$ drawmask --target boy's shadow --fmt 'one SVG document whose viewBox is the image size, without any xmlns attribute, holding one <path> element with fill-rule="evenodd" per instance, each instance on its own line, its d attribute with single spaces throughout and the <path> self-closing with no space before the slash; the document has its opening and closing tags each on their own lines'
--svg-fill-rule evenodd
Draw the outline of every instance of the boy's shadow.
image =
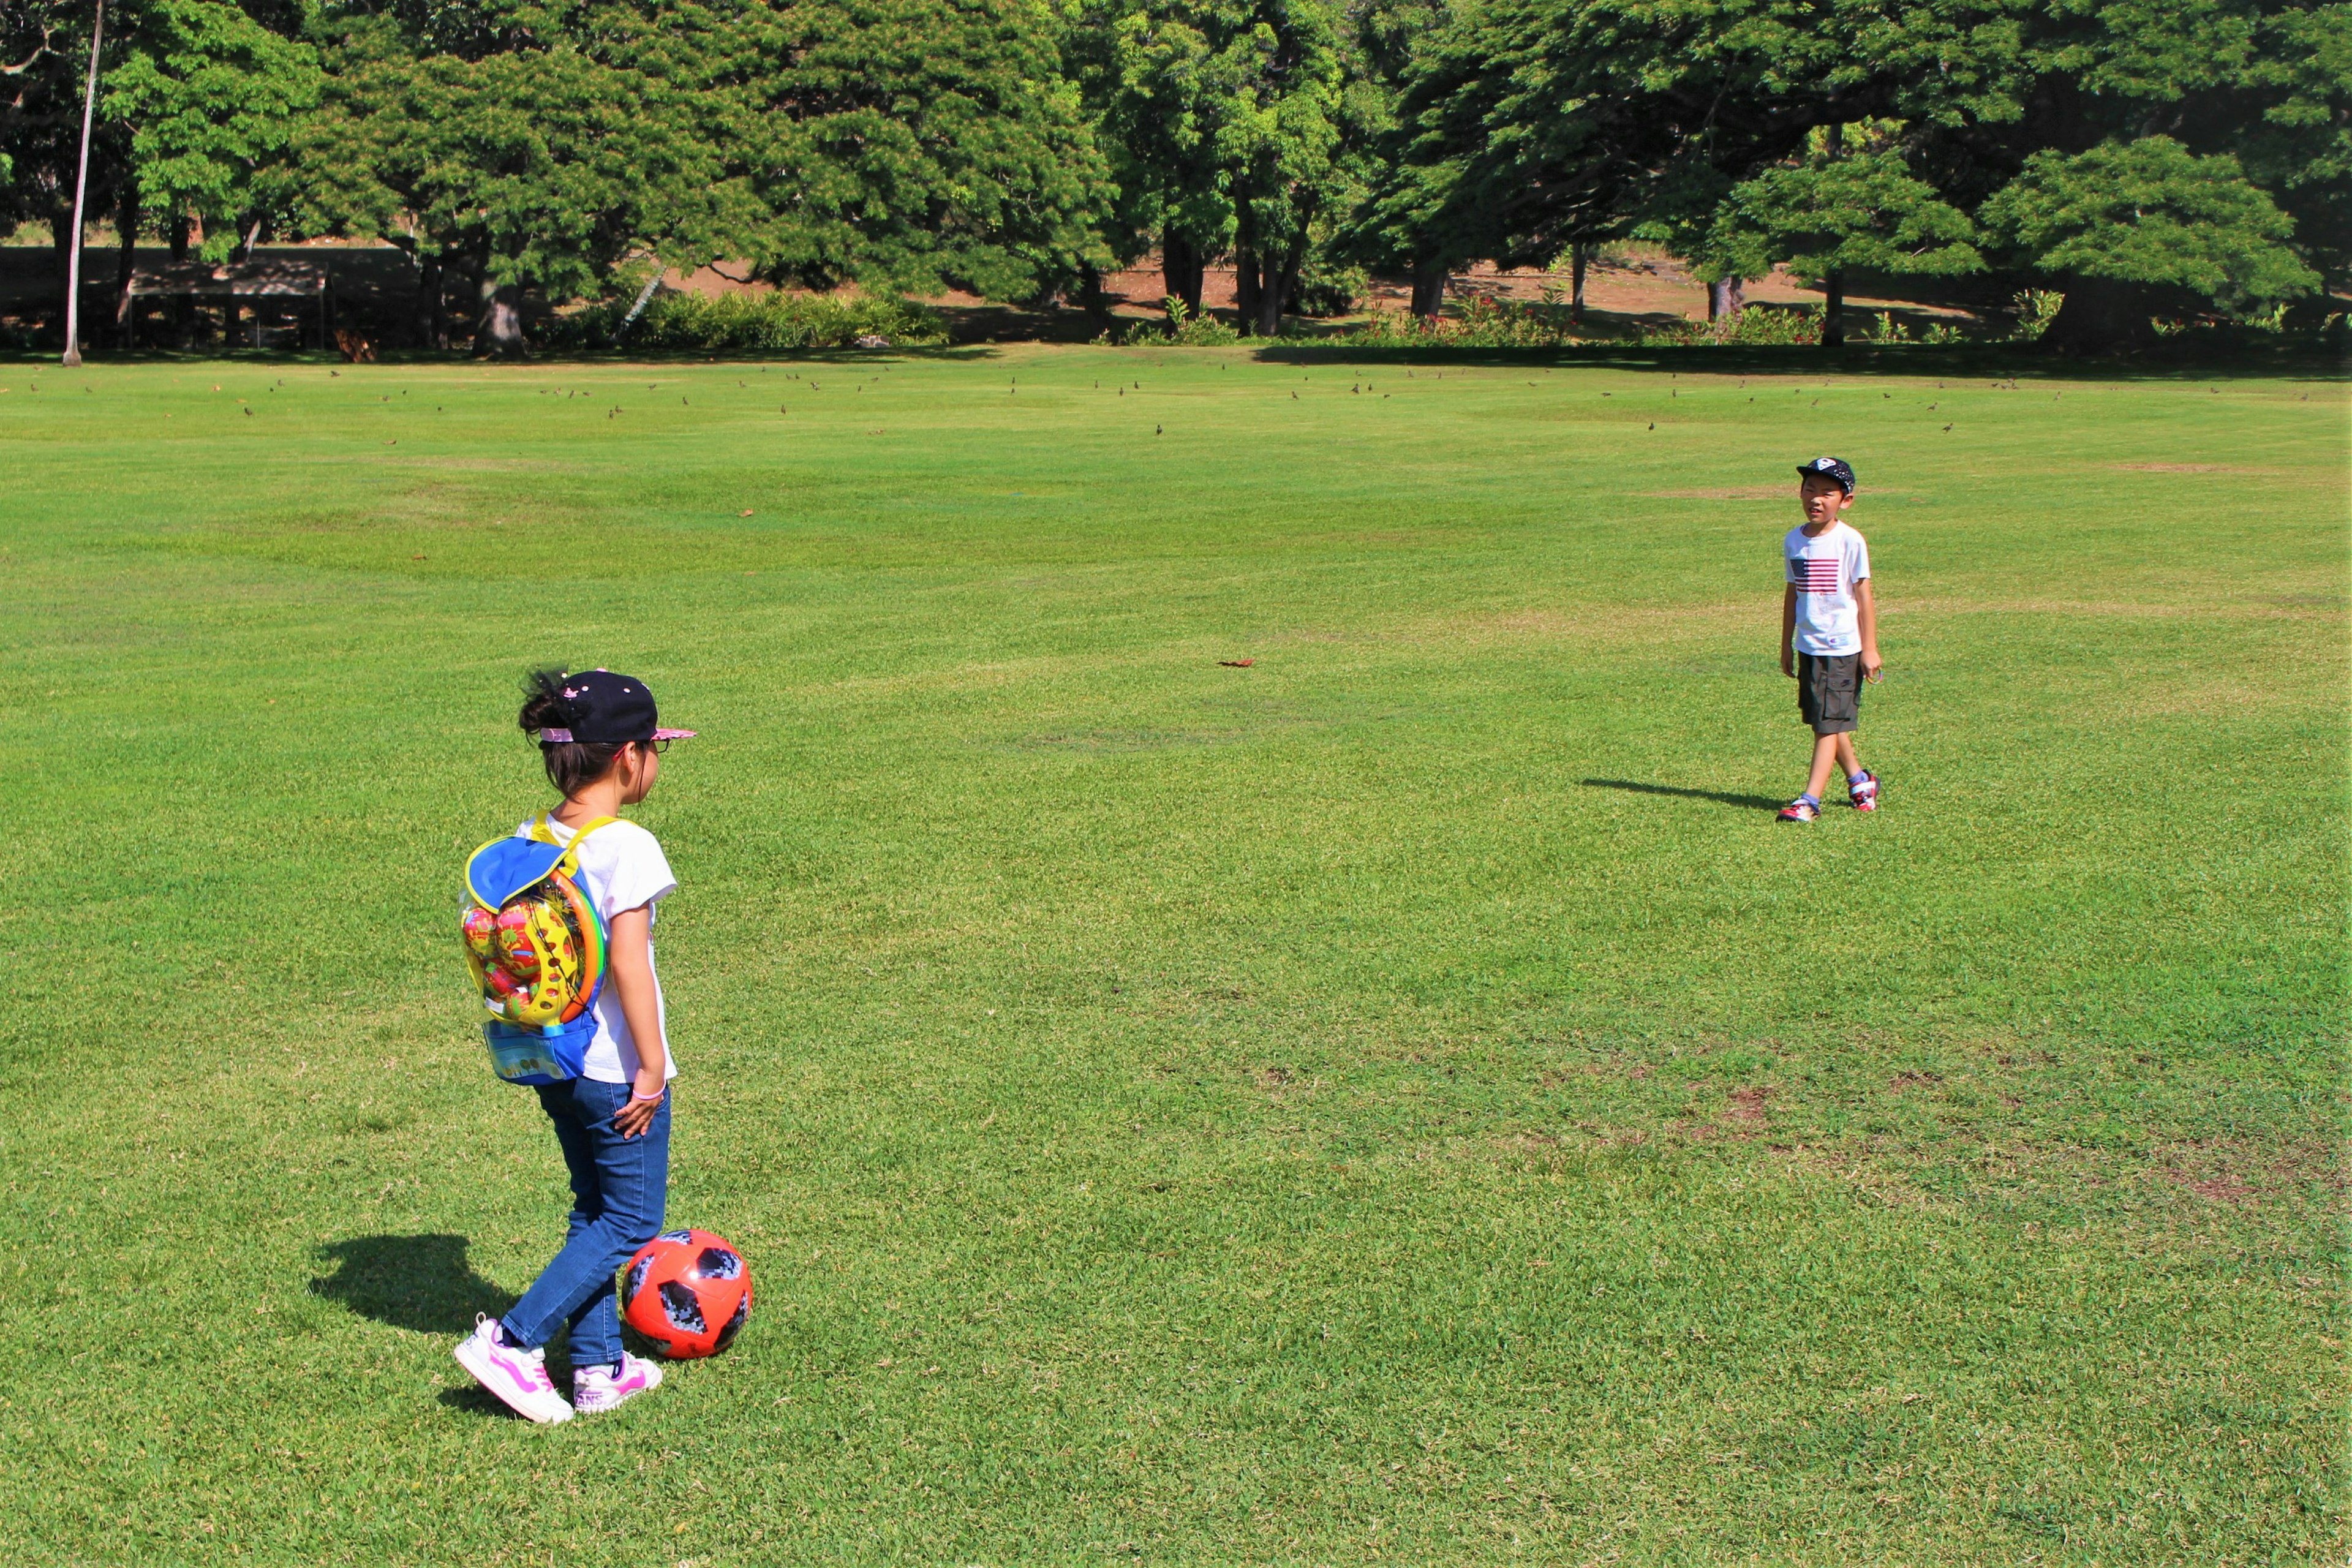
<svg viewBox="0 0 2352 1568">
<path fill-rule="evenodd" d="M 1585 778 L 1580 782 L 1583 787 L 1612 789 L 1643 794 L 1707 800 L 1736 806 L 1774 811 L 1788 803 L 1772 797 L 1667 785 L 1636 781 L 1594 778 Z"/>
<path fill-rule="evenodd" d="M 360 1315 L 400 1328 L 429 1333 L 460 1335 L 472 1331 L 477 1314 L 497 1314 L 511 1304 L 512 1295 L 475 1273 L 467 1260 L 468 1238 L 452 1234 L 362 1237 L 322 1246 L 319 1254 L 334 1270 L 310 1282 L 310 1292 L 340 1302 Z"/>
</svg>

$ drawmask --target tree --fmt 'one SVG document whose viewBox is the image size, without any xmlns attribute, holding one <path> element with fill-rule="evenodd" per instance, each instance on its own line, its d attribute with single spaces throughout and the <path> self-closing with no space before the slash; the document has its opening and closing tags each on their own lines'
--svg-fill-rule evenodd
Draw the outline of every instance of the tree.
<svg viewBox="0 0 2352 1568">
<path fill-rule="evenodd" d="M 72 207 L 92 17 L 91 7 L 67 0 L 20 0 L 0 6 L 0 166 L 8 176 L 0 195 L 0 216 L 11 228 L 28 221 L 47 223 L 52 234 L 54 276 L 61 310 L 68 281 L 68 253 L 72 236 Z M 109 212 L 116 204 L 121 164 L 119 129 L 109 120 L 97 126 L 89 165 L 89 212 Z M 117 56 L 124 19 L 119 11 L 110 22 L 106 59 Z"/>
<path fill-rule="evenodd" d="M 562 298 L 590 291 L 655 230 L 673 199 L 696 200 L 717 185 L 720 165 L 707 139 L 695 134 L 698 108 L 681 89 L 640 70 L 606 65 L 533 12 L 473 20 L 518 24 L 471 27 L 438 36 L 411 17 L 339 16 L 323 107 L 303 136 L 303 219 L 314 230 L 375 233 L 410 250 L 419 267 L 420 337 L 446 344 L 445 300 L 454 281 L 473 293 L 476 352 L 518 354 L 524 347 L 520 305 L 526 289 Z"/>
<path fill-rule="evenodd" d="M 1815 134 L 1805 156 L 1769 168 L 1729 192 L 1716 211 L 1706 252 L 1720 269 L 1734 277 L 1759 277 L 1773 264 L 1785 263 L 1799 279 L 1824 289 L 1822 342 L 1833 346 L 1843 340 L 1842 313 L 1846 273 L 1856 268 L 1897 275 L 1948 276 L 1983 269 L 1971 220 L 1911 173 L 1893 127 L 1863 127 L 1876 142 L 1849 154 L 1842 126 Z"/>
<path fill-rule="evenodd" d="M 1819 229 L 1803 252 L 1827 263 L 1888 242 L 1915 271 L 1944 247 L 1935 230 L 1920 231 L 1926 249 L 1895 239 L 1907 213 L 1965 242 L 1935 206 L 1974 219 L 2010 184 L 2106 145 L 2170 136 L 2194 157 L 2236 157 L 2236 175 L 2302 228 L 2262 240 L 2297 247 L 2305 266 L 2341 268 L 2348 238 L 2341 182 L 2352 157 L 2352 55 L 2344 5 L 2302 0 L 2195 0 L 2187 5 L 2081 5 L 2075 0 L 1721 0 L 1701 8 L 1669 0 L 1500 0 L 1464 13 L 1416 57 L 1401 104 L 1409 162 L 1430 174 L 1391 183 L 1482 225 L 1496 258 L 1547 261 L 1580 234 L 1623 222 L 1666 233 L 1703 264 L 1720 201 L 1776 167 L 1802 173 L 1816 132 L 1870 121 L 1901 124 L 1902 181 L 1860 195 L 1877 205 L 1859 231 Z M 1780 175 L 1776 194 L 1822 219 L 1842 197 L 1811 196 Z M 1802 177 L 1807 182 L 1895 175 L 1891 167 Z M 2035 268 L 2042 252 L 2013 246 L 2000 259 Z M 2044 171 L 2026 189 L 2054 189 Z M 2086 177 L 2124 168 L 2092 163 Z M 2109 343 L 2118 318 L 2101 312 Z"/>
<path fill-rule="evenodd" d="M 1171 294 L 1198 310 L 1204 264 L 1229 250 L 1236 262 L 1238 304 L 1245 329 L 1272 335 L 1311 247 L 1347 210 L 1362 178 L 1361 155 L 1380 114 L 1376 96 L 1361 91 L 1345 16 L 1328 0 L 1113 0 L 1085 18 L 1101 42 L 1075 53 L 1119 184 L 1118 225 L 1127 235 L 1158 231 Z"/>
<path fill-rule="evenodd" d="M 215 0 L 148 0 L 130 11 L 123 58 L 105 77 L 105 111 L 128 131 L 131 188 L 137 195 L 123 210 L 160 226 L 184 255 L 191 218 L 204 226 L 203 254 L 217 261 L 261 220 L 288 214 L 293 195 L 289 153 L 299 121 L 318 103 L 320 81 L 316 50 L 307 43 L 274 33 L 239 7 Z"/>
<path fill-rule="evenodd" d="M 2245 179 L 2234 157 L 2196 156 L 2168 136 L 2100 146 L 2069 157 L 2047 150 L 2030 158 L 2022 173 L 1985 204 L 1986 223 L 2016 250 L 2021 262 L 2057 279 L 2066 294 L 2043 339 L 2063 353 L 2101 348 L 2147 335 L 2149 290 L 2185 291 L 2232 309 L 2293 298 L 2316 288 L 2320 277 L 2286 245 L 2294 225 L 2267 195 Z"/>
<path fill-rule="evenodd" d="M 757 205 L 746 253 L 769 278 L 824 287 L 845 280 L 923 294 L 958 287 L 994 299 L 1024 300 L 1055 293 L 1108 259 L 1096 227 L 1112 195 L 1075 86 L 1061 77 L 1051 13 L 1024 0 L 803 0 L 748 6 L 712 37 L 723 54 L 698 86 L 728 103 L 726 129 L 743 135 L 730 172 Z M 714 235 L 734 226 L 714 216 Z"/>
<path fill-rule="evenodd" d="M 1369 144 L 1367 190 L 1339 230 L 1337 252 L 1375 268 L 1410 277 L 1412 314 L 1433 320 L 1442 311 L 1445 285 L 1453 270 L 1481 255 L 1475 226 L 1446 196 L 1446 188 L 1459 172 L 1448 163 L 1415 163 L 1405 157 L 1409 129 L 1398 112 L 1404 88 L 1413 74 L 1415 51 L 1442 30 L 1451 16 L 1445 0 L 1372 0 L 1356 14 Z"/>
<path fill-rule="evenodd" d="M 118 328 L 127 314 L 131 248 L 143 226 L 160 221 L 177 240 L 176 219 L 189 216 L 224 231 L 215 253 L 223 253 L 239 222 L 282 205 L 283 153 L 299 117 L 316 100 L 316 66 L 311 50 L 291 36 L 303 24 L 300 13 L 266 0 L 114 0 L 109 6 L 90 160 L 88 215 L 112 214 L 121 248 L 116 275 Z M 47 220 L 57 242 L 60 284 L 70 231 L 71 174 L 79 146 L 81 72 L 89 48 L 89 5 L 34 3 L 0 6 L 0 46 L 9 57 L 0 69 L 0 218 Z"/>
<path fill-rule="evenodd" d="M 929 292 L 957 287 L 998 298 L 1025 298 L 1063 285 L 1100 255 L 1092 223 L 1108 193 L 1073 90 L 1058 79 L 1044 16 L 1018 0 L 966 0 L 919 7 L 911 0 L 751 0 L 736 6 L 605 0 L 562 9 L 493 0 L 488 5 L 338 12 L 323 110 L 305 139 L 307 212 L 320 229 L 380 233 L 416 253 L 427 313 L 435 316 L 447 275 L 467 281 L 480 304 L 477 346 L 520 353 L 523 293 L 571 297 L 601 288 L 626 258 L 649 254 L 683 268 L 735 257 L 773 281 L 827 288 L 850 280 L 879 289 Z"/>
</svg>

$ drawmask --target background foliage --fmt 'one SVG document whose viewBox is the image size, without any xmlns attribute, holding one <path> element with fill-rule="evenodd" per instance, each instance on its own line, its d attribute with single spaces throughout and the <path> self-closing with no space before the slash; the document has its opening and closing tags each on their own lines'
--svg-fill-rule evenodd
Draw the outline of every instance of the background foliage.
<svg viewBox="0 0 2352 1568">
<path fill-rule="evenodd" d="M 2352 6 L 2310 0 L 2081 5 L 2071 0 L 121 0 L 108 46 L 91 212 L 216 257 L 266 237 L 380 236 L 411 253 L 428 298 L 416 335 L 445 342 L 478 316 L 486 347 L 519 348 L 519 301 L 598 299 L 632 263 L 734 261 L 777 284 L 1089 301 L 1104 268 L 1157 253 L 1172 294 L 1198 314 L 1203 265 L 1234 267 L 1242 331 L 1275 333 L 1286 313 L 1330 308 L 1314 280 L 1352 263 L 1415 280 L 1415 311 L 1435 313 L 1445 270 L 1476 260 L 1549 265 L 1572 247 L 1637 234 L 1665 242 L 1703 279 L 1730 284 L 1785 263 L 1828 291 L 1822 341 L 1840 340 L 1845 274 L 1988 277 L 1994 299 L 2032 286 L 2066 298 L 2043 341 L 2074 350 L 2128 344 L 2162 310 L 2258 314 L 2311 295 L 2352 261 Z M 63 224 L 88 9 L 61 0 L 13 0 L 0 14 L 13 65 L 0 117 L 5 215 Z"/>
</svg>

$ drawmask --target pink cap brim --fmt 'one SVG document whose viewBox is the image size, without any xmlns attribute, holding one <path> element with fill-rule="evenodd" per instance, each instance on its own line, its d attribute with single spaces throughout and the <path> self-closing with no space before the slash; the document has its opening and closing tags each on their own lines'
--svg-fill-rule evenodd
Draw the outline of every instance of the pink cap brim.
<svg viewBox="0 0 2352 1568">
<path fill-rule="evenodd" d="M 652 738 L 657 741 L 668 741 L 686 738 L 692 738 L 697 734 L 692 730 L 665 729 L 656 729 Z"/>
</svg>

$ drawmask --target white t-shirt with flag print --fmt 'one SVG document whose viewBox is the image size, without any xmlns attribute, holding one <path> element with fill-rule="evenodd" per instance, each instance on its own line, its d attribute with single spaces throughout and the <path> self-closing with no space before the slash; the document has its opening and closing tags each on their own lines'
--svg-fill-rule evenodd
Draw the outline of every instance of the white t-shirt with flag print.
<svg viewBox="0 0 2352 1568">
<path fill-rule="evenodd" d="M 649 921 L 658 919 L 657 902 L 677 889 L 677 882 L 656 838 L 646 829 L 626 820 L 615 820 L 595 830 L 580 847 L 577 861 L 578 880 L 609 926 L 616 915 L 642 907 L 648 908 Z M 585 1054 L 582 1076 L 594 1081 L 633 1083 L 640 1061 L 635 1044 L 608 966 L 607 973 L 593 1007 L 598 1026 Z M 573 830 L 550 817 L 548 829 L 560 844 L 571 844 Z M 656 1011 L 667 1044 L 667 1019 L 656 971 L 655 975 Z M 666 1079 L 677 1076 L 676 1053 L 667 1051 Z M 526 820 L 519 830 L 528 836 L 533 824 Z"/>
<path fill-rule="evenodd" d="M 1862 647 L 1856 584 L 1870 577 L 1868 549 L 1863 535 L 1842 521 L 1833 522 L 1818 535 L 1808 535 L 1801 525 L 1784 537 L 1785 581 L 1796 590 L 1794 640 L 1797 650 L 1811 655 L 1845 655 L 1858 653 Z"/>
</svg>

